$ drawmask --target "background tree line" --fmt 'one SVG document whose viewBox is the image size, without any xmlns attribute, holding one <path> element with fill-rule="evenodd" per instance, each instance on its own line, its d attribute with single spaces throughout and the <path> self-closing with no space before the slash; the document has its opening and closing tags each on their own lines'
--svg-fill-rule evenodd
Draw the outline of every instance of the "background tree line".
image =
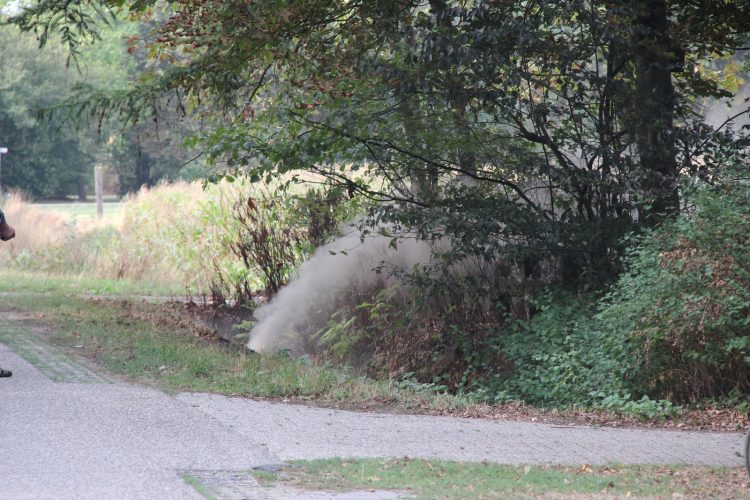
<svg viewBox="0 0 750 500">
<path fill-rule="evenodd" d="M 71 196 L 84 198 L 93 191 L 93 167 L 98 164 L 110 166 L 115 174 L 120 194 L 136 191 L 142 186 L 152 186 L 161 179 L 193 178 L 204 173 L 203 164 L 191 165 L 184 171 L 180 170 L 190 158 L 181 145 L 189 133 L 183 117 L 157 124 L 150 122 L 125 130 L 117 121 L 100 130 L 96 121 L 66 122 L 58 117 L 45 115 L 74 93 L 75 87 L 89 85 L 110 92 L 122 87 L 127 81 L 136 80 L 145 63 L 146 55 L 128 48 L 128 41 L 138 34 L 140 24 L 121 20 L 113 30 L 107 32 L 99 44 L 84 51 L 73 62 L 63 44 L 53 43 L 41 52 L 36 37 L 22 33 L 13 26 L 0 26 L 0 52 L 3 56 L 0 71 L 0 144 L 11 151 L 3 159 L 2 186 L 4 190 L 19 190 L 35 199 L 60 199 Z"/>
</svg>

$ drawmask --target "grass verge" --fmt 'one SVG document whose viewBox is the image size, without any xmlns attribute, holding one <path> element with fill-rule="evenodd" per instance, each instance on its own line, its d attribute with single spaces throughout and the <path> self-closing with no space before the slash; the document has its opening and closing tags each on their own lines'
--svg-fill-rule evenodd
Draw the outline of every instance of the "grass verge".
<svg viewBox="0 0 750 500">
<path fill-rule="evenodd" d="M 415 406 L 452 409 L 468 406 L 469 402 L 457 397 L 402 387 L 392 381 L 376 381 L 359 376 L 349 370 L 333 367 L 323 362 L 281 354 L 269 356 L 247 352 L 223 340 L 194 313 L 197 306 L 190 304 L 163 304 L 132 300 L 93 299 L 69 293 L 43 293 L 34 285 L 29 285 L 27 293 L 9 293 L 2 298 L 5 305 L 27 313 L 22 321 L 28 329 L 43 333 L 52 343 L 93 359 L 113 372 L 172 391 L 194 391 L 269 398 L 286 398 L 329 403 L 344 402 L 349 405 L 386 405 L 390 408 L 407 411 Z"/>
<path fill-rule="evenodd" d="M 43 274 L 29 271 L 4 269 L 0 275 L 0 293 L 9 294 L 29 293 L 36 294 L 89 295 L 103 296 L 130 297 L 138 296 L 167 297 L 181 295 L 185 290 L 162 284 L 133 281 L 122 279 L 118 280 L 97 278 L 75 274 L 70 275 L 58 274 Z"/>
<path fill-rule="evenodd" d="M 544 497 L 649 498 L 739 498 L 747 495 L 748 481 L 744 469 L 647 466 L 568 467 L 556 466 L 514 466 L 485 463 L 463 463 L 434 460 L 406 459 L 333 459 L 293 462 L 292 466 L 275 473 L 253 473 L 263 485 L 283 485 L 306 490 L 352 491 L 357 490 L 396 490 L 417 498 L 513 498 Z"/>
<path fill-rule="evenodd" d="M 217 337 L 215 330 L 205 322 L 206 308 L 180 303 L 148 303 L 142 300 L 143 295 L 169 297 L 168 290 L 137 282 L 115 281 L 81 277 L 61 277 L 4 270 L 0 275 L 0 291 L 4 305 L 30 313 L 25 315 L 32 330 L 35 322 L 51 341 L 94 360 L 111 371 L 173 391 L 185 390 L 300 401 L 330 407 L 358 410 L 418 413 L 504 420 L 526 420 L 551 423 L 723 430 L 745 430 L 749 422 L 747 413 L 731 408 L 699 408 L 685 411 L 676 418 L 643 420 L 598 410 L 584 409 L 540 409 L 513 402 L 497 405 L 479 404 L 469 396 L 438 393 L 432 388 L 408 381 L 374 380 L 362 377 L 350 370 L 307 357 L 298 358 L 284 355 L 261 356 L 242 351 Z M 93 300 L 92 296 L 108 297 Z"/>
</svg>

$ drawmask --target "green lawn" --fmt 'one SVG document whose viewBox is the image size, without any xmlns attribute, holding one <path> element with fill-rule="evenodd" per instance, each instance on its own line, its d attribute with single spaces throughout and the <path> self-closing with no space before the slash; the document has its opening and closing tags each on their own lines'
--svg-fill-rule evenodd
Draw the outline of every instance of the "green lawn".
<svg viewBox="0 0 750 500">
<path fill-rule="evenodd" d="M 45 212 L 58 212 L 67 215 L 72 219 L 77 220 L 84 218 L 96 217 L 96 202 L 71 202 L 51 203 L 38 203 L 31 205 L 36 209 Z M 105 201 L 104 206 L 104 214 L 105 218 L 112 217 L 122 205 L 122 202 L 111 200 L 113 201 Z"/>
<path fill-rule="evenodd" d="M 515 466 L 486 463 L 464 463 L 436 460 L 402 459 L 330 459 L 326 460 L 298 461 L 276 473 L 253 472 L 257 479 L 268 486 L 279 484 L 307 490 L 344 491 L 367 490 L 394 490 L 404 492 L 405 496 L 424 499 L 449 498 L 461 499 L 538 498 L 542 497 L 563 498 L 748 498 L 747 477 L 744 469 L 664 466 L 604 466 L 600 467 L 580 466 Z"/>
</svg>

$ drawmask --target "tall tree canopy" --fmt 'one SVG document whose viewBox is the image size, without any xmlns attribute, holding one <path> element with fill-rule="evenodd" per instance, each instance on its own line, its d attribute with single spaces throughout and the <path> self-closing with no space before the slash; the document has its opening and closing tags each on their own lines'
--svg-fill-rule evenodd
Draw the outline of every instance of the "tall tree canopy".
<svg viewBox="0 0 750 500">
<path fill-rule="evenodd" d="M 732 97 L 710 65 L 741 50 L 750 33 L 750 6 L 745 0 L 574 0 L 567 2 L 539 0 L 404 1 L 384 0 L 221 0 L 179 0 L 160 12 L 151 1 L 93 0 L 42 0 L 15 21 L 24 29 L 36 32 L 42 41 L 59 32 L 74 52 L 86 41 L 97 37 L 91 19 L 127 8 L 131 15 L 160 20 L 140 41 L 159 64 L 126 91 L 112 94 L 91 91 L 75 111 L 98 117 L 109 112 L 129 121 L 169 108 L 212 110 L 216 125 L 204 143 L 211 156 L 224 158 L 256 178 L 298 171 L 313 172 L 377 201 L 369 221 L 386 221 L 427 238 L 451 237 L 449 260 L 469 254 L 493 259 L 500 255 L 526 262 L 529 274 L 538 262 L 552 258 L 562 263 L 563 277 L 569 284 L 606 280 L 616 273 L 620 238 L 637 226 L 651 226 L 680 209 L 679 180 L 719 175 L 722 165 L 746 161 L 746 136 L 726 123 L 714 128 L 702 122 L 702 101 Z"/>
</svg>

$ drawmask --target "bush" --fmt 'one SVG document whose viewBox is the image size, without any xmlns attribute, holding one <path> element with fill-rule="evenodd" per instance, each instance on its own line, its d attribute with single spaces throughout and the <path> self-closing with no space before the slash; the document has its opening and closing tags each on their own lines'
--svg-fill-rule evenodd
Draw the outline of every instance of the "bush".
<svg viewBox="0 0 750 500">
<path fill-rule="evenodd" d="M 303 229 L 295 225 L 289 218 L 289 209 L 284 205 L 285 198 L 275 198 L 264 192 L 254 197 L 250 196 L 242 197 L 235 202 L 232 209 L 232 216 L 236 222 L 237 230 L 234 238 L 229 241 L 229 247 L 236 257 L 240 258 L 246 269 L 259 276 L 268 299 L 277 293 L 281 286 L 285 285 L 296 267 L 307 255 L 304 239 L 305 235 Z"/>
<path fill-rule="evenodd" d="M 311 250 L 323 245 L 332 237 L 338 235 L 341 225 L 359 216 L 362 206 L 358 199 L 348 196 L 340 186 L 325 185 L 322 187 L 309 189 L 300 195 L 293 195 L 292 201 L 287 208 L 305 229 L 306 239 L 311 246 Z"/>
<path fill-rule="evenodd" d="M 382 280 L 369 284 L 358 283 L 348 290 L 344 299 L 338 301 L 336 310 L 323 328 L 310 337 L 310 348 L 320 351 L 337 362 L 366 369 L 370 374 L 400 379 L 407 373 L 416 380 L 425 381 L 439 375 L 445 376 L 450 367 L 438 361 L 444 353 L 438 344 L 439 318 L 435 316 L 429 317 L 415 302 L 413 292 L 405 287 Z"/>
<path fill-rule="evenodd" d="M 507 334 L 498 334 L 495 348 L 513 366 L 509 376 L 495 375 L 494 379 L 483 384 L 482 394 L 484 398 L 496 402 L 513 399 L 543 406 L 596 406 L 606 397 L 625 393 L 624 379 L 629 368 L 630 350 L 625 335 L 613 336 L 599 330 L 594 318 L 596 297 L 588 296 L 577 297 L 567 293 L 559 292 L 542 297 L 536 304 L 538 310 L 531 320 L 514 322 Z"/>
<path fill-rule="evenodd" d="M 626 259 L 626 270 L 604 300 L 597 319 L 603 331 L 610 335 L 627 334 L 634 347 L 633 370 L 628 379 L 630 385 L 651 396 L 679 402 L 692 402 L 705 398 L 721 397 L 735 390 L 750 393 L 750 214 L 750 189 L 747 184 L 738 184 L 702 188 L 694 195 L 695 209 L 689 216 L 680 217 L 632 241 L 632 249 Z"/>
<path fill-rule="evenodd" d="M 487 347 L 492 334 L 506 319 L 505 307 L 492 307 L 489 301 L 479 299 L 471 282 L 462 275 L 414 279 L 423 272 L 413 268 L 405 275 L 391 275 L 383 268 L 380 281 L 357 282 L 343 293 L 327 323 L 310 338 L 312 349 L 321 351 L 339 362 L 366 369 L 370 374 L 399 379 L 408 376 L 417 382 L 444 386 L 454 392 L 464 392 L 500 362 L 495 352 Z"/>
<path fill-rule="evenodd" d="M 693 211 L 626 241 L 630 249 L 624 261 L 625 270 L 604 297 L 580 296 L 559 292 L 536 300 L 537 311 L 530 321 L 520 321 L 496 333 L 494 348 L 511 366 L 510 373 L 505 365 L 476 385 L 476 396 L 493 402 L 515 399 L 543 406 L 594 406 L 639 417 L 667 417 L 680 410 L 673 403 L 695 402 L 705 398 L 720 399 L 732 394 L 748 394 L 750 390 L 750 211 L 750 190 L 745 183 L 702 188 L 690 196 L 695 205 Z"/>
<path fill-rule="evenodd" d="M 605 397 L 595 405 L 606 410 L 607 410 L 637 418 L 652 419 L 661 419 L 678 415 L 681 411 L 680 407 L 667 400 L 652 400 L 647 396 L 643 396 L 639 401 L 632 400 L 629 393 L 622 396 L 614 394 Z"/>
</svg>

